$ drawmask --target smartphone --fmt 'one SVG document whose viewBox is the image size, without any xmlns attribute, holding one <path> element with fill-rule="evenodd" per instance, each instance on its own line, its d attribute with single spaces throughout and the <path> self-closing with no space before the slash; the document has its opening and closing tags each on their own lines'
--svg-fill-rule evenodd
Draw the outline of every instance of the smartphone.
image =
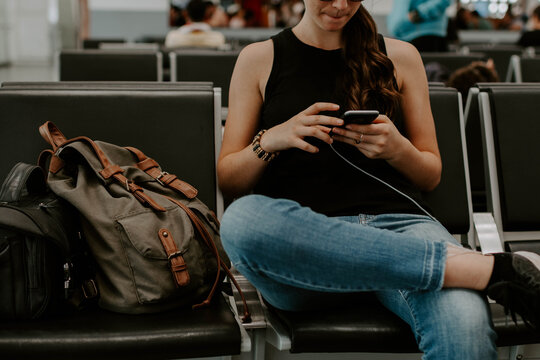
<svg viewBox="0 0 540 360">
<path fill-rule="evenodd" d="M 344 113 L 342 117 L 344 121 L 344 125 L 351 124 L 369 124 L 379 116 L 379 112 L 376 110 L 349 110 Z"/>
</svg>

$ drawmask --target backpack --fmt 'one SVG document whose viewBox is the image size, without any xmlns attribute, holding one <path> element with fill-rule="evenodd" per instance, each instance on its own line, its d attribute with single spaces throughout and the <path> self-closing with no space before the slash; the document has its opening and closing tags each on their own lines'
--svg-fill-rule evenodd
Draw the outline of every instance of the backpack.
<svg viewBox="0 0 540 360">
<path fill-rule="evenodd" d="M 0 319 L 33 319 L 65 310 L 67 302 L 81 308 L 88 305 L 97 295 L 97 290 L 91 276 L 91 265 L 85 259 L 84 249 L 77 223 L 74 209 L 47 189 L 43 168 L 23 163 L 17 163 L 7 176 L 0 190 Z"/>
<path fill-rule="evenodd" d="M 53 192 L 74 206 L 78 211 L 84 236 L 97 264 L 96 279 L 100 293 L 99 304 L 102 308 L 117 312 L 134 314 L 159 312 L 185 306 L 199 307 L 209 304 L 214 294 L 222 284 L 225 271 L 237 286 L 229 270 L 229 260 L 221 244 L 219 233 L 219 222 L 211 210 L 197 198 L 197 191 L 193 186 L 162 170 L 158 163 L 134 147 L 123 147 L 81 136 L 68 140 L 52 122 L 47 122 L 39 128 L 41 136 L 53 147 L 54 154 L 49 165 L 48 183 Z M 250 316 L 244 300 L 246 322 Z"/>
</svg>

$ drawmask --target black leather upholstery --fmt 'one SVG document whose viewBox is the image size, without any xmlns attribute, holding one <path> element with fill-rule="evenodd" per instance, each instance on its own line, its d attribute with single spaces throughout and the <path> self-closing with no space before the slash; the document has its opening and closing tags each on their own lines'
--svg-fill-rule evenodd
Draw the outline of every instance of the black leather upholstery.
<svg viewBox="0 0 540 360">
<path fill-rule="evenodd" d="M 99 49 L 101 43 L 125 43 L 127 39 L 121 38 L 91 38 L 87 39 L 84 39 L 82 45 L 83 45 L 83 49 Z"/>
<path fill-rule="evenodd" d="M 421 56 L 424 64 L 427 64 L 431 62 L 435 62 L 439 63 L 445 67 L 450 73 L 457 69 L 467 65 L 474 61 L 481 60 L 485 60 L 485 54 L 481 53 L 472 53 L 466 54 L 447 52 L 443 53 L 423 52 L 422 51 Z"/>
<path fill-rule="evenodd" d="M 490 98 L 492 123 L 493 127 L 495 152 L 496 156 L 502 221 L 503 231 L 537 231 L 540 227 L 540 193 L 538 185 L 540 181 L 540 169 L 537 158 L 540 153 L 540 143 L 537 138 L 540 133 L 540 122 L 536 119 L 540 111 L 540 87 L 493 87 L 488 89 Z"/>
<path fill-rule="evenodd" d="M 468 95 L 471 98 L 466 100 L 470 103 L 468 111 L 465 115 L 466 117 L 466 137 L 469 168 L 473 206 L 474 212 L 483 212 L 487 211 L 484 155 L 482 143 L 482 135 L 480 119 L 480 113 L 478 99 L 478 91 L 485 91 L 493 87 L 536 87 L 540 88 L 540 83 L 478 83 L 476 90 L 470 91 Z"/>
<path fill-rule="evenodd" d="M 443 170 L 440 183 L 435 190 L 424 195 L 433 211 L 434 216 L 453 234 L 465 234 L 470 230 L 469 201 L 466 191 L 467 187 L 462 147 L 463 145 L 459 123 L 460 115 L 459 94 L 454 88 L 430 87 L 430 99 L 433 116 L 435 120 L 438 143 L 441 156 Z"/>
<path fill-rule="evenodd" d="M 12 166 L 19 161 L 34 163 L 39 152 L 48 146 L 40 136 L 38 130 L 39 125 L 48 120 L 53 121 L 68 138 L 81 135 L 121 145 L 137 147 L 149 156 L 157 160 L 165 171 L 175 174 L 181 179 L 197 187 L 199 191 L 199 198 L 215 210 L 216 206 L 215 194 L 216 188 L 214 142 L 214 96 L 211 86 L 207 84 L 194 89 L 145 90 L 121 89 L 89 90 L 80 89 L 62 90 L 34 90 L 1 88 L 0 93 L 0 107 L 2 111 L 2 119 L 0 123 L 0 131 L 10 142 L 3 141 L 1 147 L 0 178 L 4 178 Z"/>
<path fill-rule="evenodd" d="M 519 316 L 517 316 L 517 324 L 514 323 L 510 316 L 505 314 L 504 309 L 501 305 L 495 304 L 490 304 L 493 324 L 498 337 L 496 343 L 498 347 L 540 343 L 540 331 L 534 331 L 527 326 L 525 324 Z"/>
<path fill-rule="evenodd" d="M 162 56 L 159 52 L 149 51 L 116 51 L 94 50 L 65 50 L 60 53 L 59 60 L 59 72 L 61 81 L 159 81 L 161 75 L 158 69 L 162 67 L 161 60 Z"/>
<path fill-rule="evenodd" d="M 104 359 L 173 359 L 224 355 L 240 353 L 240 345 L 241 341 L 239 327 L 227 304 L 221 296 L 216 296 L 212 307 L 197 310 L 185 309 L 158 314 L 132 315 L 119 314 L 101 310 L 31 321 L 0 322 L 0 354 L 3 359 L 13 360 L 38 358 L 42 360 Z"/>
<path fill-rule="evenodd" d="M 199 198 L 212 207 L 216 206 L 214 135 L 214 93 L 211 84 L 155 84 L 136 89 L 129 84 L 95 84 L 85 91 L 85 84 L 18 84 L 14 87 L 0 87 L 0 131 L 4 137 L 0 145 L 0 179 L 18 161 L 34 163 L 41 149 L 46 148 L 46 143 L 39 135 L 38 126 L 50 119 L 69 137 L 83 135 L 118 144 L 138 147 L 149 156 L 154 158 L 168 171 L 191 183 L 199 189 Z M 0 322 L 0 358 L 13 360 L 37 358 L 46 360 L 97 359 L 174 359 L 239 354 L 241 347 L 240 327 L 229 306 L 221 295 L 216 293 L 212 307 L 197 310 L 183 309 L 158 314 L 140 315 L 129 315 L 113 313 L 99 309 L 90 312 L 33 321 Z"/>
<path fill-rule="evenodd" d="M 526 57 L 522 56 L 520 60 L 521 64 L 521 68 L 522 80 L 524 82 L 540 82 L 540 56 L 532 57 Z"/>
<path fill-rule="evenodd" d="M 176 89 L 201 90 L 206 90 L 211 91 L 213 87 L 213 82 L 165 82 L 143 81 L 63 81 L 41 82 L 26 82 L 8 81 L 0 84 L 0 88 L 7 89 L 46 90 L 99 90 L 135 90 L 139 91 L 143 90 L 164 91 L 168 91 Z"/>
<path fill-rule="evenodd" d="M 209 81 L 213 82 L 214 86 L 222 88 L 222 107 L 228 107 L 228 96 L 231 77 L 239 51 L 227 51 L 198 49 L 200 50 L 179 50 L 173 53 L 176 58 L 176 79 L 170 79 L 173 81 Z M 175 62 L 171 62 L 172 67 Z"/>
<path fill-rule="evenodd" d="M 416 342 L 408 324 L 381 305 L 371 293 L 365 294 L 358 294 L 358 301 L 353 305 L 336 304 L 336 308 L 322 311 L 290 312 L 278 310 L 271 308 L 288 330 L 291 338 L 291 352 L 295 353 L 310 352 L 374 352 L 397 353 L 419 352 Z"/>
</svg>

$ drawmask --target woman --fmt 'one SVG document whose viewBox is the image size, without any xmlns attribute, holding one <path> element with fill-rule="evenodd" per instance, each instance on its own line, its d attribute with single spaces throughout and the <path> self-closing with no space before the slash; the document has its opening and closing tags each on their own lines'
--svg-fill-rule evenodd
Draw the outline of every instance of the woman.
<svg viewBox="0 0 540 360">
<path fill-rule="evenodd" d="M 271 305 L 286 310 L 301 310 L 335 305 L 344 298 L 363 291 L 374 291 L 383 304 L 410 324 L 426 359 L 496 359 L 495 337 L 485 299 L 475 290 L 486 290 L 493 299 L 502 299 L 506 284 L 518 283 L 535 292 L 522 307 L 500 300 L 504 304 L 536 321 L 538 298 L 540 274 L 537 267 L 524 257 L 506 254 L 487 256 L 460 248 L 453 237 L 436 221 L 426 214 L 419 191 L 435 189 L 441 176 L 441 164 L 430 107 L 426 77 L 419 54 L 412 45 L 400 41 L 378 37 L 374 22 L 359 0 L 305 0 L 306 11 L 300 23 L 292 29 L 287 29 L 269 40 L 247 46 L 240 54 L 231 80 L 229 110 L 218 166 L 219 185 L 227 196 L 241 197 L 229 206 L 222 219 L 222 241 L 234 265 L 255 285 Z M 382 114 L 371 124 L 342 126 L 341 114 L 348 109 L 376 109 Z M 362 173 L 341 158 L 334 149 L 354 164 L 389 183 L 401 193 Z M 532 272 L 537 280 L 531 280 L 523 272 Z"/>
</svg>

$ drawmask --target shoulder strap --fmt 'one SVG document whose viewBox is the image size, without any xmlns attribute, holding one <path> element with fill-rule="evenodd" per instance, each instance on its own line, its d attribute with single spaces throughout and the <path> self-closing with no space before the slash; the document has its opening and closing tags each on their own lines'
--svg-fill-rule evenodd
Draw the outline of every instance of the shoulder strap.
<svg viewBox="0 0 540 360">
<path fill-rule="evenodd" d="M 159 164 L 153 159 L 149 158 L 141 151 L 133 147 L 124 147 L 136 156 L 138 160 L 137 167 L 145 172 L 164 186 L 169 187 L 185 195 L 188 199 L 192 199 L 196 197 L 198 193 L 197 189 L 188 183 L 181 180 L 175 175 L 160 170 Z"/>
<path fill-rule="evenodd" d="M 67 141 L 66 137 L 63 134 L 52 122 L 48 121 L 41 126 L 39 128 L 40 135 L 50 144 L 55 152 L 62 145 Z"/>
<path fill-rule="evenodd" d="M 15 202 L 20 200 L 24 196 L 30 194 L 40 194 L 46 192 L 46 183 L 43 170 L 37 166 L 19 162 L 11 170 L 4 181 L 0 190 L 0 201 L 7 202 Z"/>
</svg>

